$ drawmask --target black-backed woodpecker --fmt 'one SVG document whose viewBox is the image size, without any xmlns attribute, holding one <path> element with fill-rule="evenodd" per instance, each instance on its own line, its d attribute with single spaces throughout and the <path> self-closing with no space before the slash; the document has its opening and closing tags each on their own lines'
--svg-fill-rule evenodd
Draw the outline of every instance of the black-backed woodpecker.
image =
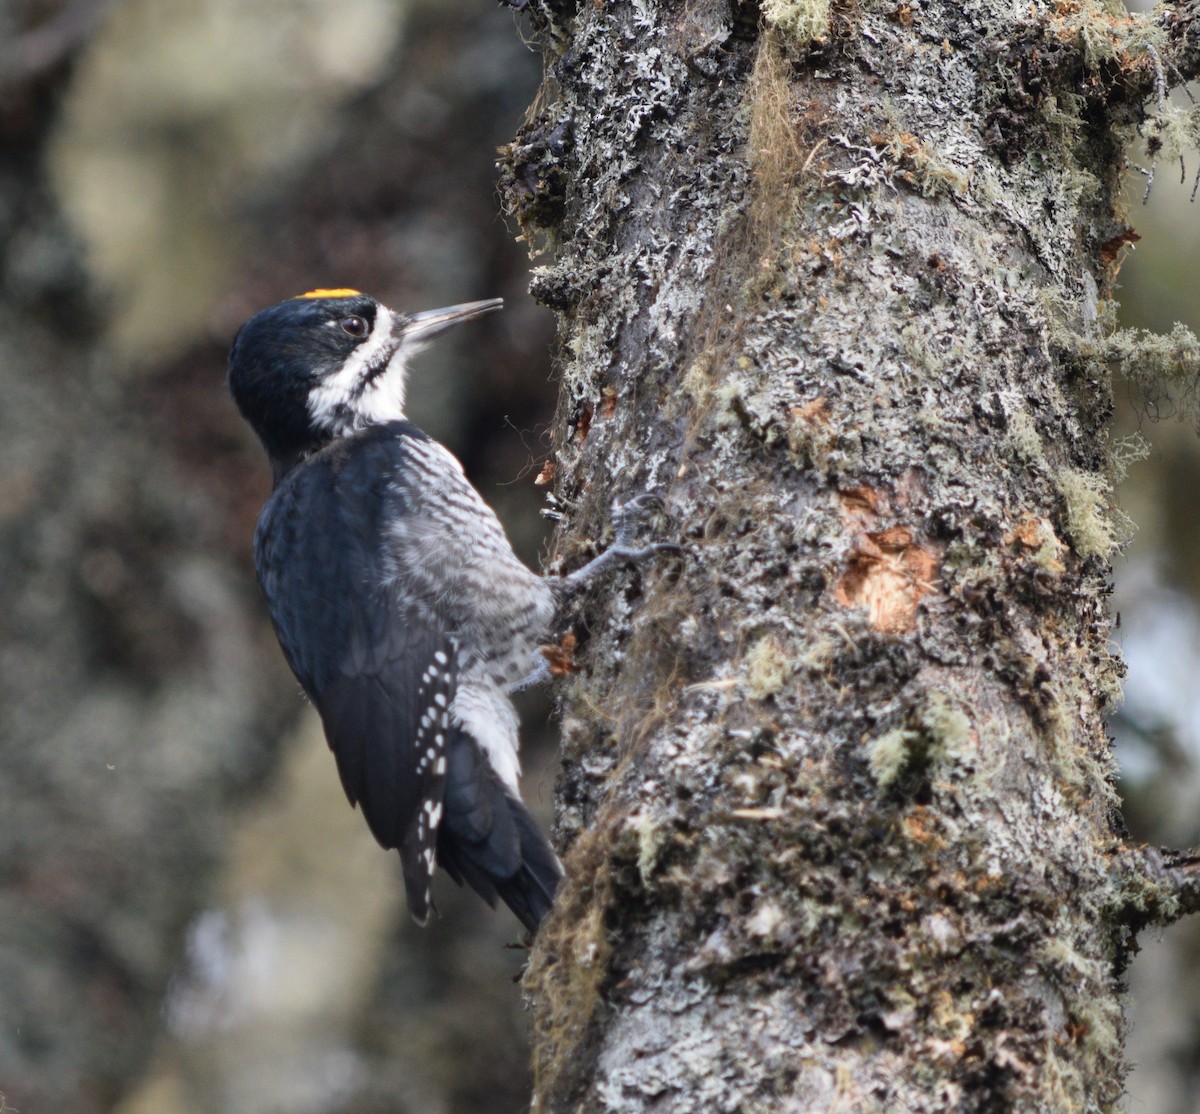
<svg viewBox="0 0 1200 1114">
<path fill-rule="evenodd" d="M 259 518 L 254 540 L 255 565 L 275 630 L 287 661 L 319 713 L 346 792 L 382 846 L 399 850 L 411 914 L 424 925 L 432 911 L 431 882 L 436 863 L 493 905 L 498 895 L 532 932 L 551 905 L 562 871 L 557 857 L 519 796 L 518 719 L 509 693 L 546 667 L 537 652 L 565 592 L 616 561 L 640 558 L 670 546 L 614 546 L 570 577 L 539 577 L 517 559 L 497 518 L 465 477 L 457 458 L 404 417 L 405 383 L 408 360 L 429 340 L 449 328 L 502 307 L 496 298 L 406 316 L 355 290 L 318 290 L 270 307 L 253 316 L 236 335 L 229 360 L 229 391 L 269 454 L 275 487 Z"/>
</svg>

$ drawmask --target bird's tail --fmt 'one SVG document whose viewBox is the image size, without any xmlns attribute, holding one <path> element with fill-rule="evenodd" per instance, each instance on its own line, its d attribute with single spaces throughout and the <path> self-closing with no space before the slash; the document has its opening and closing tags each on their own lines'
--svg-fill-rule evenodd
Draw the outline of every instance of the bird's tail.
<svg viewBox="0 0 1200 1114">
<path fill-rule="evenodd" d="M 444 795 L 444 812 L 438 836 L 438 861 L 455 882 L 467 884 L 494 907 L 499 896 L 530 932 L 535 932 L 551 904 L 563 871 L 551 845 L 524 803 L 509 792 L 474 741 L 466 733 L 457 735 L 450 745 Z"/>
</svg>

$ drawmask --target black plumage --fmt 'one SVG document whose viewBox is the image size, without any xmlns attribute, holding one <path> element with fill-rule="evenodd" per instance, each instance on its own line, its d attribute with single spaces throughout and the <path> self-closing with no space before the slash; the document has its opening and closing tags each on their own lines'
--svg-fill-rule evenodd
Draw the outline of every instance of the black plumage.
<svg viewBox="0 0 1200 1114">
<path fill-rule="evenodd" d="M 255 563 L 275 629 L 289 664 L 319 713 L 347 795 L 362 811 L 377 841 L 400 852 L 410 910 L 424 924 L 432 908 L 430 885 L 436 859 L 457 882 L 469 885 L 490 903 L 502 898 L 531 932 L 550 907 L 562 871 L 557 858 L 517 792 L 517 723 L 507 689 L 534 666 L 537 646 L 556 604 L 551 586 L 516 560 L 501 528 L 448 452 L 402 416 L 403 385 L 385 384 L 389 375 L 402 375 L 406 343 L 495 306 L 488 302 L 405 318 L 361 296 L 338 292 L 335 296 L 293 300 L 260 313 L 243 328 L 231 353 L 230 390 L 269 452 L 277 483 L 255 530 Z"/>
<path fill-rule="evenodd" d="M 285 476 L 263 510 L 255 537 L 256 566 L 278 636 L 291 667 L 320 714 L 348 798 L 359 807 L 380 845 L 400 850 L 410 910 L 423 923 L 430 912 L 431 848 L 453 878 L 467 882 L 492 905 L 499 894 L 531 931 L 549 907 L 559 875 L 556 858 L 522 802 L 509 794 L 477 745 L 449 716 L 463 662 L 454 630 L 454 608 L 446 599 L 412 597 L 394 569 L 421 563 L 424 555 L 404 553 L 406 532 L 396 523 L 417 517 L 422 495 L 410 489 L 417 472 L 411 448 L 430 439 L 413 424 L 401 420 L 360 430 L 317 451 Z M 412 534 L 426 542 L 429 526 Z"/>
</svg>

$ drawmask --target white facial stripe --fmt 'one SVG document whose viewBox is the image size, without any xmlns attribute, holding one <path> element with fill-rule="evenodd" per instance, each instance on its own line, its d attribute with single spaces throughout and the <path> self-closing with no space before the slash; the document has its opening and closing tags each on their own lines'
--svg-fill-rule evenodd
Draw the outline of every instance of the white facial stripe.
<svg viewBox="0 0 1200 1114">
<path fill-rule="evenodd" d="M 417 349 L 410 345 L 401 344 L 392 355 L 387 368 L 376 377 L 352 403 L 355 414 L 355 425 L 360 427 L 405 418 L 404 409 L 408 361 Z"/>
<path fill-rule="evenodd" d="M 411 352 L 401 347 L 394 352 L 386 370 L 376 375 L 370 384 L 364 384 L 365 377 L 387 354 L 396 343 L 393 332 L 398 315 L 380 305 L 369 337 L 356 348 L 342 368 L 314 388 L 308 399 L 308 409 L 315 425 L 332 433 L 341 433 L 351 428 L 403 418 L 406 361 Z"/>
</svg>

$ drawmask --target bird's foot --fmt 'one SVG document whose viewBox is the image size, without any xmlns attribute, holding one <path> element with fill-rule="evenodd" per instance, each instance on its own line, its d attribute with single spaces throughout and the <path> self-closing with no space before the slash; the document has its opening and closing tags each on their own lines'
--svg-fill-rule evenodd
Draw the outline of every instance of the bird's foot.
<svg viewBox="0 0 1200 1114">
<path fill-rule="evenodd" d="M 519 680 L 509 685 L 507 690 L 510 695 L 549 682 L 554 677 L 549 662 L 545 657 L 539 657 L 538 661 L 532 670 Z"/>
<path fill-rule="evenodd" d="M 614 542 L 609 548 L 579 569 L 563 578 L 563 583 L 573 590 L 585 585 L 618 564 L 625 563 L 637 563 L 662 553 L 679 554 L 683 549 L 675 543 L 660 542 L 639 546 L 630 544 L 651 513 L 664 510 L 662 497 L 652 493 L 643 493 L 613 508 Z"/>
</svg>

